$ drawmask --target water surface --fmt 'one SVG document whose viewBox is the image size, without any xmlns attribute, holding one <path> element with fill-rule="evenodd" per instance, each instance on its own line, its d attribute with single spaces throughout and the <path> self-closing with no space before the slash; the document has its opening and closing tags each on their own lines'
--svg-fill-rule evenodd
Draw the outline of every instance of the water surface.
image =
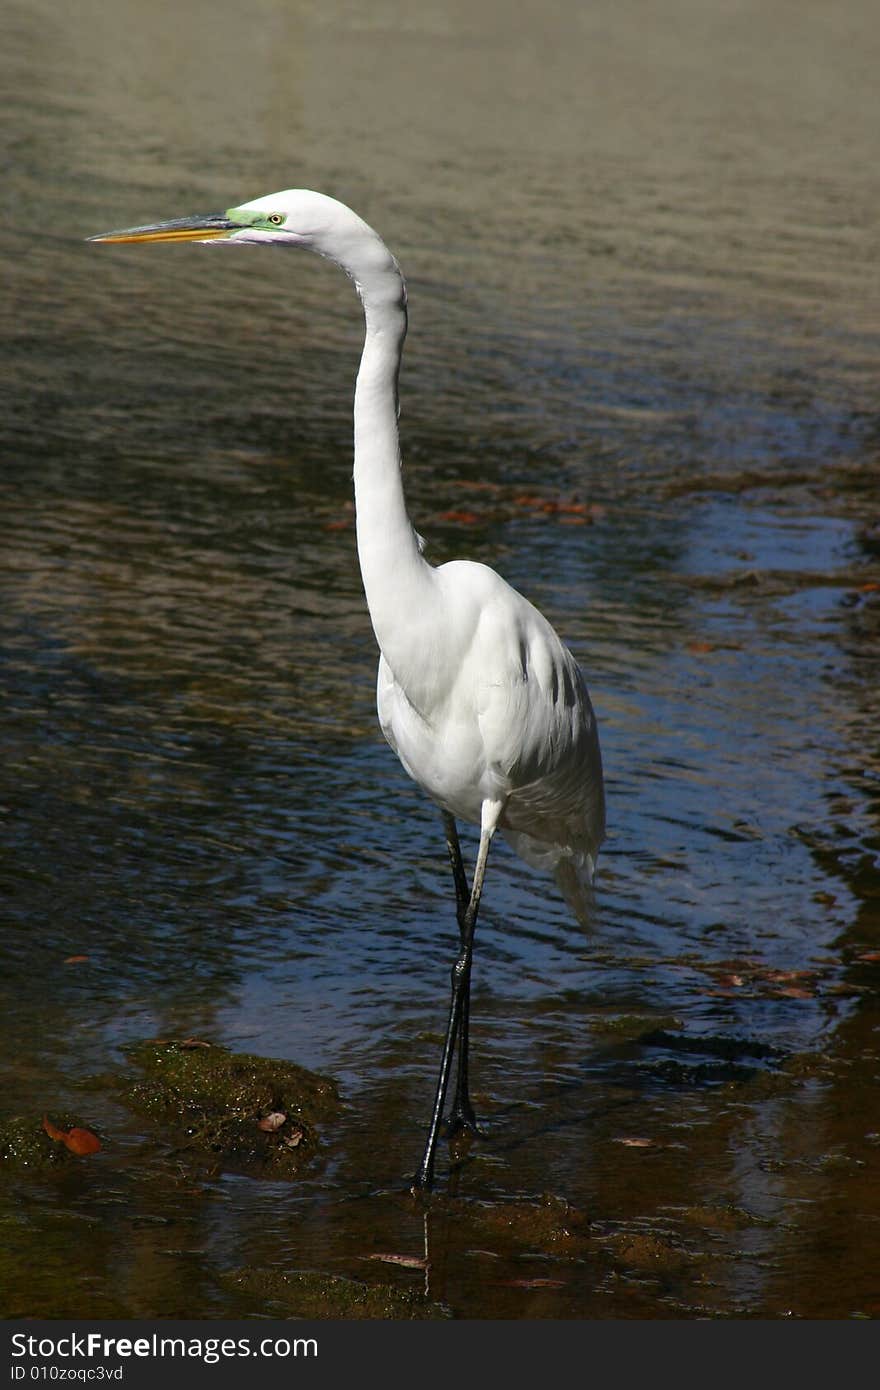
<svg viewBox="0 0 880 1390">
<path fill-rule="evenodd" d="M 351 203 L 387 237 L 410 283 L 411 327 L 401 388 L 410 510 L 435 562 L 462 555 L 490 562 L 546 611 L 582 661 L 600 719 L 610 809 L 592 932 L 576 927 L 549 882 L 496 846 L 480 917 L 474 987 L 474 1092 L 488 1134 L 439 1179 L 452 1204 L 428 1212 L 429 1293 L 463 1317 L 876 1316 L 878 1240 L 878 646 L 877 19 L 868 3 L 780 5 L 524 5 L 513 27 L 504 7 L 310 4 L 79 5 L 74 16 L 38 0 L 3 21 L 7 123 L 0 584 L 4 1112 L 80 1111 L 103 1133 L 105 1150 L 49 1179 L 7 1172 L 0 1188 L 4 1311 L 12 1316 L 225 1316 L 258 1311 L 223 1281 L 232 1268 L 312 1269 L 417 1287 L 424 1274 L 367 1256 L 424 1253 L 425 1216 L 406 1194 L 427 1119 L 456 931 L 439 817 L 382 744 L 373 713 L 376 653 L 357 572 L 351 511 L 351 397 L 361 332 L 357 301 L 338 270 L 313 258 L 213 247 L 95 248 L 82 238 L 110 227 L 227 206 L 282 186 L 314 186 Z M 295 1188 L 190 1172 L 172 1145 L 121 1108 L 96 1078 L 120 1070 L 126 1041 L 155 1035 L 205 1037 L 335 1074 L 347 1104 L 323 1167 Z M 587 1214 L 591 1239 L 574 1253 L 494 1233 L 480 1221 L 547 1193 Z"/>
</svg>

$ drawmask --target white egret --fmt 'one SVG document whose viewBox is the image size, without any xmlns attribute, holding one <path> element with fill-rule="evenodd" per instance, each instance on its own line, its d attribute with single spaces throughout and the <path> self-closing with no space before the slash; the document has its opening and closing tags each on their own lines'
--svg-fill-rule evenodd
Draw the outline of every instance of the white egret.
<svg viewBox="0 0 880 1390">
<path fill-rule="evenodd" d="M 354 475 L 358 554 L 367 603 L 379 649 L 377 704 L 381 729 L 407 772 L 440 807 L 454 876 L 460 943 L 452 974 L 452 998 L 433 1112 L 415 1188 L 431 1188 L 437 1142 L 456 1045 L 458 1049 L 457 1085 L 451 1110 L 451 1128 L 477 1128 L 468 1092 L 469 990 L 475 928 L 491 839 L 499 829 L 528 864 L 554 871 L 560 889 L 577 916 L 584 921 L 597 853 L 604 836 L 604 789 L 597 727 L 586 684 L 574 659 L 543 615 L 491 569 L 480 563 L 455 561 L 434 567 L 427 562 L 406 510 L 398 436 L 398 377 L 407 325 L 405 284 L 398 265 L 376 232 L 349 208 L 328 196 L 306 190 L 287 190 L 251 201 L 219 215 L 195 216 L 103 234 L 89 240 L 116 243 L 185 241 L 306 247 L 337 263 L 355 283 L 365 315 L 365 336 L 354 399 Z M 455 817 L 480 825 L 479 847 L 470 888 L 462 862 Z"/>
</svg>

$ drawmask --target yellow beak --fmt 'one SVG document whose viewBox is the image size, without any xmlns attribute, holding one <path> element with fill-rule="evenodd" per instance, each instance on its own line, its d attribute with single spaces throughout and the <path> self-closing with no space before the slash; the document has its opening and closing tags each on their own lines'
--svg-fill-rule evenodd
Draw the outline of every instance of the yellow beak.
<svg viewBox="0 0 880 1390">
<path fill-rule="evenodd" d="M 232 222 L 221 213 L 175 219 L 157 224 L 134 227 L 91 236 L 87 240 L 94 242 L 118 243 L 191 241 L 206 241 L 228 236 L 233 232 L 242 230 L 240 223 Z"/>
</svg>

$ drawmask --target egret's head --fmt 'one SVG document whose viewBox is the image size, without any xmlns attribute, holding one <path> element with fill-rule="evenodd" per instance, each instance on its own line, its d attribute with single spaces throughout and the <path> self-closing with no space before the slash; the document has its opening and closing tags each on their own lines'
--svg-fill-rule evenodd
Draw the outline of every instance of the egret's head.
<svg viewBox="0 0 880 1390">
<path fill-rule="evenodd" d="M 90 237 L 90 241 L 121 243 L 156 241 L 179 241 L 287 244 L 305 246 L 333 256 L 351 232 L 367 230 L 366 225 L 344 205 L 325 195 L 308 190 L 287 190 L 259 198 L 217 214 L 198 215 L 114 231 Z"/>
<path fill-rule="evenodd" d="M 187 217 L 150 225 L 134 227 L 94 236 L 89 241 L 115 243 L 189 241 L 228 244 L 234 243 L 303 246 L 338 263 L 352 279 L 368 311 L 377 312 L 379 306 L 393 307 L 405 314 L 406 290 L 398 265 L 377 234 L 350 208 L 330 197 L 310 190 L 287 190 L 245 203 L 219 214 Z"/>
</svg>

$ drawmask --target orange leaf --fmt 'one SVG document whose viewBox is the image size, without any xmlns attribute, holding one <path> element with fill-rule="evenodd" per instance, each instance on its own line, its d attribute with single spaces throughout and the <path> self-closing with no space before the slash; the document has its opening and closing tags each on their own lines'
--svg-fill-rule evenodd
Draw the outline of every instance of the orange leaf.
<svg viewBox="0 0 880 1390">
<path fill-rule="evenodd" d="M 70 956 L 64 960 L 63 964 L 76 964 L 86 962 L 89 960 L 89 956 L 84 954 L 79 954 Z"/>
<path fill-rule="evenodd" d="M 102 1148 L 100 1141 L 93 1132 L 85 1128 L 73 1127 L 68 1132 L 63 1141 L 71 1152 L 80 1155 L 87 1155 L 98 1151 Z"/>
<path fill-rule="evenodd" d="M 48 1117 L 44 1116 L 42 1124 L 43 1129 L 52 1140 L 63 1143 L 71 1152 L 81 1156 L 96 1152 L 101 1149 L 101 1143 L 95 1134 L 90 1130 L 79 1127 L 73 1127 L 68 1131 L 58 1128 L 49 1121 Z"/>
</svg>

